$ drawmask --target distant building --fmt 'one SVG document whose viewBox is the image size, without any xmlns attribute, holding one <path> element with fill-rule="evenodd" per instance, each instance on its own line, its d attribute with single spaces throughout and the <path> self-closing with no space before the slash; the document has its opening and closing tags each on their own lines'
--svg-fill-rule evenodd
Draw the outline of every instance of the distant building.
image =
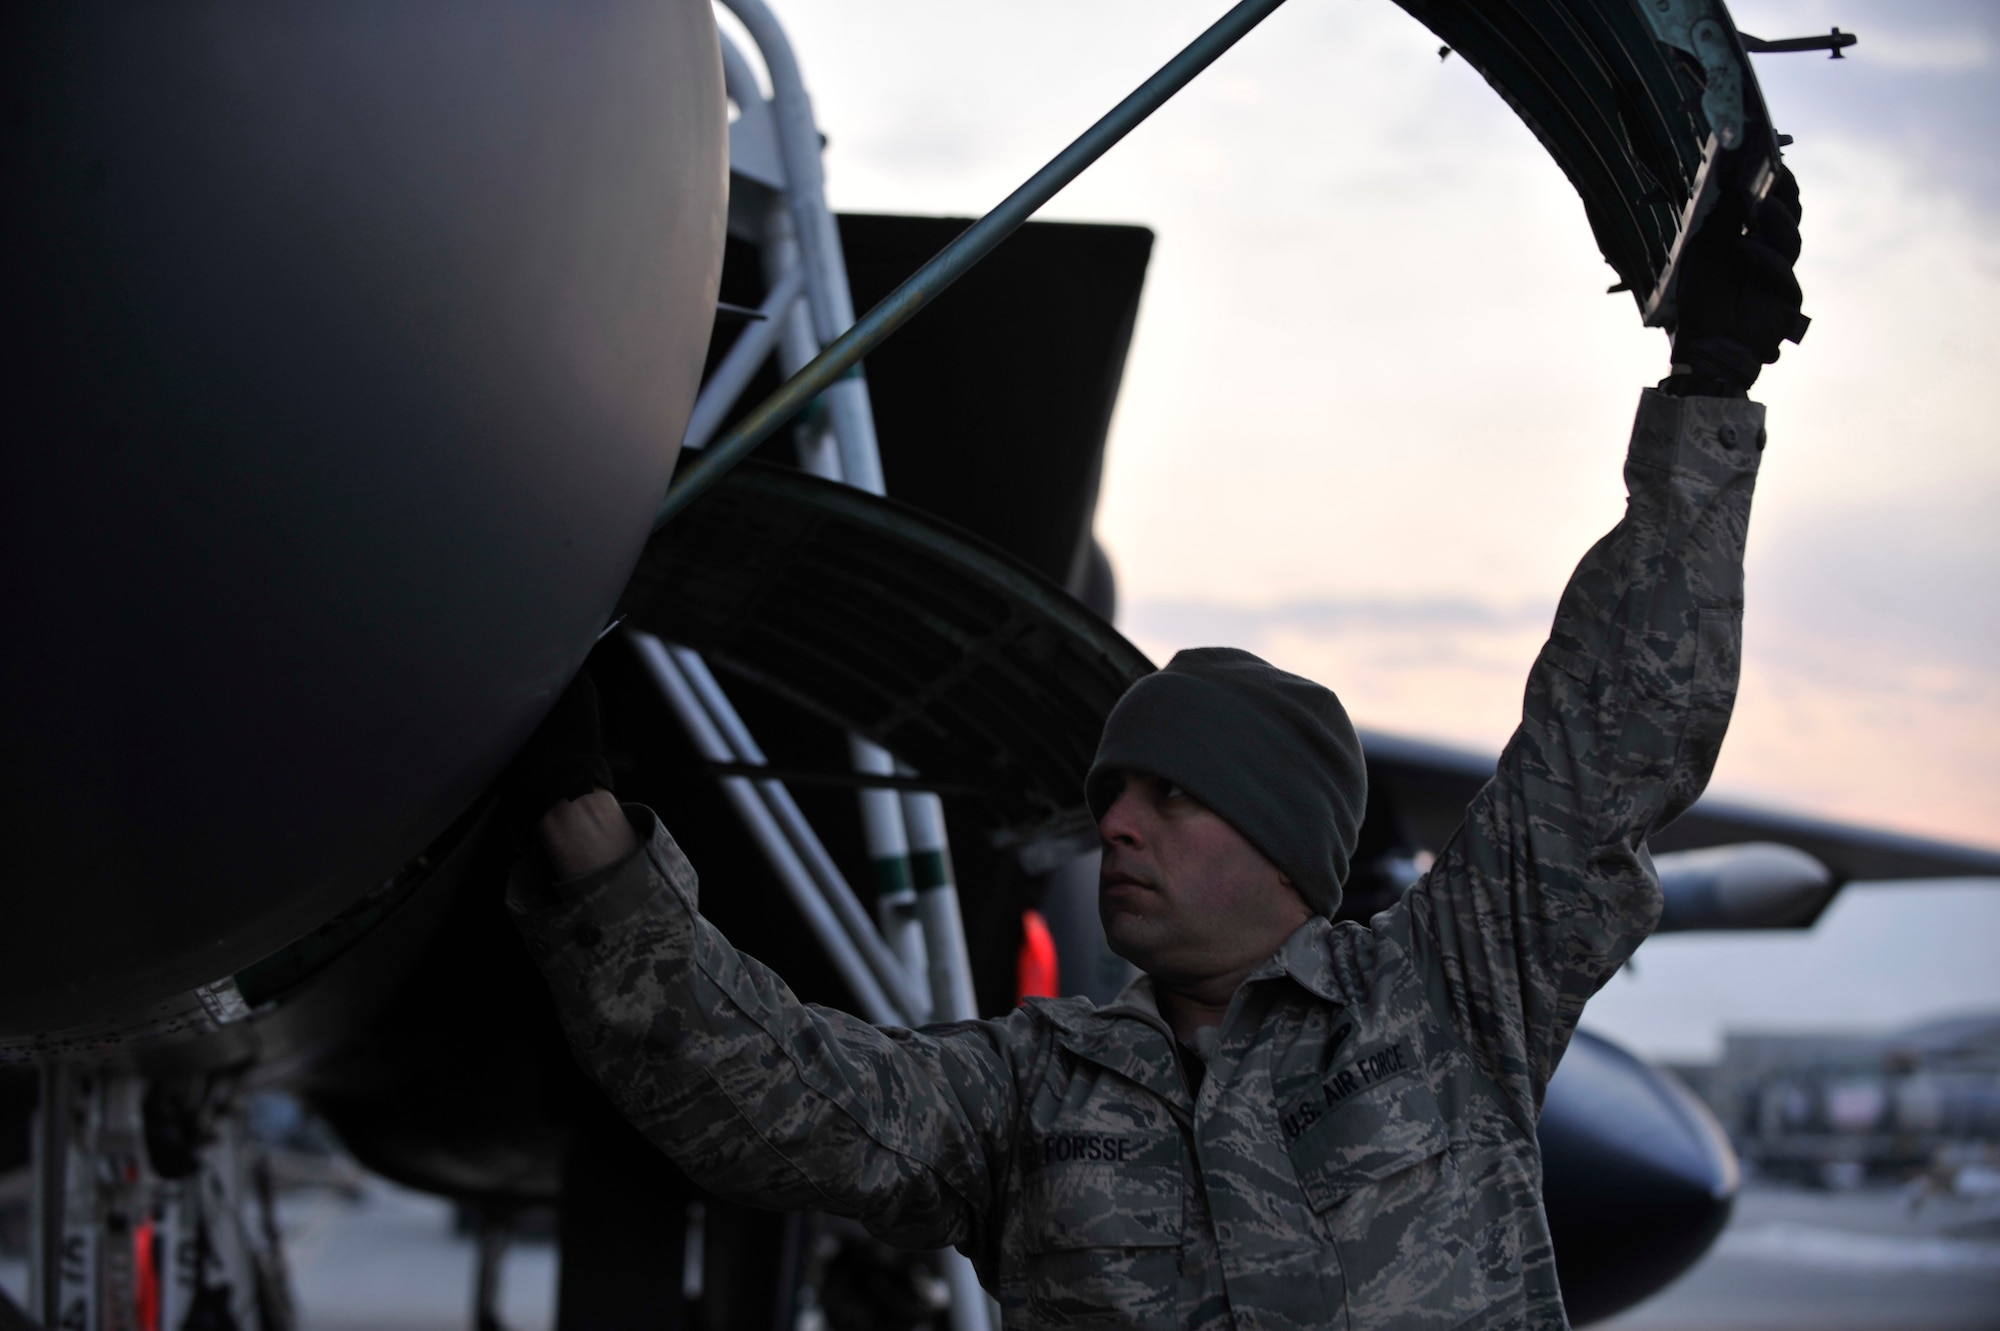
<svg viewBox="0 0 2000 1331">
<path fill-rule="evenodd" d="M 1674 1069 L 1715 1111 L 1747 1165 L 1766 1175 L 1831 1186 L 1975 1164 L 1985 1168 L 2000 1158 L 2000 1012 L 1933 1021 L 1889 1036 L 1729 1033 L 1717 1064 Z"/>
</svg>

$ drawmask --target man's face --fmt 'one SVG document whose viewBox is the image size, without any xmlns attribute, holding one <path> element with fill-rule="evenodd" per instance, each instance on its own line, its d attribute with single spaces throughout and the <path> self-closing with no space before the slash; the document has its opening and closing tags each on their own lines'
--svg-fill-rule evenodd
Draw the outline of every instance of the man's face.
<svg viewBox="0 0 2000 1331">
<path fill-rule="evenodd" d="M 1102 849 L 1098 908 L 1111 950 L 1161 982 L 1185 986 L 1254 967 L 1266 959 L 1312 912 L 1282 873 L 1223 818 L 1172 784 L 1150 774 L 1127 771 L 1122 791 L 1098 823 Z"/>
</svg>

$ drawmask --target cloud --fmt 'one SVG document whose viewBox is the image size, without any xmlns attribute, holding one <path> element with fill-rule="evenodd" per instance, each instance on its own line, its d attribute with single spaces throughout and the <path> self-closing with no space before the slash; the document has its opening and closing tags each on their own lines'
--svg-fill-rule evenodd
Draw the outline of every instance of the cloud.
<svg viewBox="0 0 2000 1331">
<path fill-rule="evenodd" d="M 2000 511 L 2000 484 L 1959 495 L 1930 495 L 1925 502 L 1893 501 L 1880 507 L 1851 504 L 1792 523 L 1759 565 L 1752 592 L 1768 620 L 1765 651 L 1772 661 L 1808 665 L 1826 678 L 1859 684 L 1905 679 L 1912 665 L 1949 673 L 1990 671 L 2000 659 L 2000 595 L 1984 594 L 2000 587 L 2000 525 L 1989 516 Z"/>
<path fill-rule="evenodd" d="M 1485 629 L 1547 624 L 1553 606 L 1504 608 L 1464 598 L 1330 598 L 1287 602 L 1268 607 L 1218 604 L 1199 601 L 1148 600 L 1130 608 L 1127 628 L 1142 635 L 1188 641 L 1207 634 L 1219 641 L 1243 636 L 1266 638 L 1275 632 L 1320 633 L 1346 629 Z"/>
<path fill-rule="evenodd" d="M 1975 30 L 1941 31 L 1903 33 L 1889 29 L 1870 42 L 1869 55 L 1898 72 L 1955 74 L 1992 69 L 1996 63 L 1994 42 L 1986 33 Z"/>
<path fill-rule="evenodd" d="M 1208 645 L 1240 646 L 1335 690 L 1358 722 L 1366 726 L 1497 751 L 1518 718 L 1522 682 L 1548 627 L 1552 605 L 1502 606 L 1461 598 L 1378 598 L 1300 600 L 1261 608 L 1194 601 L 1136 601 L 1121 616 L 1122 628 L 1161 663 L 1182 647 Z"/>
<path fill-rule="evenodd" d="M 1754 609 L 1747 617 L 1745 661 L 1738 703 L 1714 782 L 1718 793 L 1856 822 L 1984 844 L 2000 843 L 2000 774 L 1991 756 L 2000 749 L 2000 660 L 1978 635 L 1940 651 L 1925 630 L 1886 634 L 1875 617 L 1760 616 Z M 1487 603 L 1461 598 L 1372 598 L 1305 600 L 1260 606 L 1185 600 L 1136 600 L 1123 612 L 1121 627 L 1158 662 L 1189 645 L 1240 646 L 1335 689 L 1359 724 L 1496 752 L 1517 722 L 1526 675 L 1545 637 L 1553 608 L 1548 602 Z"/>
<path fill-rule="evenodd" d="M 1958 193 L 1987 209 L 2000 209 L 2000 162 L 1990 148 L 1994 123 L 2000 116 L 2000 9 L 1986 0 L 1938 0 L 1918 6 L 1891 0 L 1748 0 L 1730 6 L 1741 28 L 1767 38 L 1825 32 L 1836 23 L 1861 41 L 1838 64 L 1810 54 L 1755 57 L 1759 80 L 1778 126 L 1798 136 L 1802 149 L 1832 134 L 1892 151 L 1921 169 L 1927 187 Z"/>
</svg>

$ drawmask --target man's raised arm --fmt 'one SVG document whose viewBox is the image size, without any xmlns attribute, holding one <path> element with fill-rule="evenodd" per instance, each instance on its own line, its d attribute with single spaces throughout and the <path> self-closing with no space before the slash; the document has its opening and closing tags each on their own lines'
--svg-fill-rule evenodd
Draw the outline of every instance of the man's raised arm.
<svg viewBox="0 0 2000 1331">
<path fill-rule="evenodd" d="M 1455 836 L 1407 900 L 1411 948 L 1431 963 L 1436 999 L 1459 1036 L 1531 1131 L 1546 1087 L 1588 999 L 1656 926 L 1661 908 L 1659 885 L 1643 849 L 1647 838 L 1688 808 L 1709 780 L 1733 705 L 1740 662 L 1744 543 L 1764 433 L 1764 409 L 1743 396 L 1761 364 L 1777 360 L 1779 341 L 1803 334 L 1799 289 L 1790 269 L 1799 252 L 1796 184 L 1783 172 L 1753 227 L 1717 218 L 1689 248 L 1672 378 L 1642 394 L 1624 472 L 1629 501 L 1624 519 L 1583 558 L 1562 596 L 1551 633 L 1528 678 L 1522 721 Z"/>
<path fill-rule="evenodd" d="M 1642 398 L 1625 472 L 1629 498 L 1625 519 L 1584 557 L 1562 597 L 1552 631 L 1528 678 L 1522 722 L 1501 755 L 1495 776 L 1469 806 L 1462 826 L 1408 899 L 1415 950 L 1434 949 L 1450 1023 L 1530 1125 L 1585 1002 L 1657 924 L 1661 906 L 1658 883 L 1641 851 L 1647 837 L 1689 807 L 1709 778 L 1734 702 L 1740 651 L 1743 547 L 1762 438 L 1763 408 L 1743 400 L 1674 397 L 1648 389 Z"/>
</svg>

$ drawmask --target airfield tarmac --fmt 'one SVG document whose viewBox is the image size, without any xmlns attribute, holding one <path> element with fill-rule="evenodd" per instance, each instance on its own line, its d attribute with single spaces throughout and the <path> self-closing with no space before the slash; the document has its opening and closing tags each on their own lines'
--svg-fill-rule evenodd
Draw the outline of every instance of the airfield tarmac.
<svg viewBox="0 0 2000 1331">
<path fill-rule="evenodd" d="M 1952 1198 L 1932 1199 L 1912 1216 L 1898 1188 L 1874 1188 L 1834 1193 L 1752 1183 L 1740 1195 L 1729 1226 L 1700 1264 L 1655 1298 L 1602 1325 L 1609 1331 L 1961 1331 L 2000 1331 L 2000 1206 Z"/>
<path fill-rule="evenodd" d="M 1730 1226 L 1701 1265 L 1662 1295 L 1603 1326 L 1626 1331 L 2000 1331 L 2000 1206 L 1936 1199 L 1911 1216 L 1894 1188 L 1833 1193 L 1751 1184 L 1740 1198 Z M 362 1201 L 351 1204 L 332 1197 L 298 1197 L 287 1207 L 294 1274 L 305 1331 L 459 1331 L 466 1326 L 474 1260 L 470 1242 L 452 1233 L 450 1211 L 441 1203 L 373 1182 Z M 503 1308 L 508 1331 L 544 1331 L 551 1326 L 555 1273 L 554 1250 L 544 1242 L 515 1245 L 506 1266 Z"/>
<path fill-rule="evenodd" d="M 1701 1264 L 1662 1295 L 1602 1326 L 1617 1331 L 2000 1331 L 2000 1205 L 1935 1199 L 1911 1216 L 1893 1188 L 1828 1193 L 1753 1183 L 1745 1188 L 1728 1229 Z M 369 1178 L 355 1198 L 317 1189 L 293 1194 L 281 1204 L 302 1331 L 466 1331 L 475 1263 L 471 1241 L 453 1230 L 451 1208 L 442 1202 Z M 553 1319 L 556 1255 L 547 1242 L 523 1241 L 512 1247 L 504 1272 L 502 1314 L 507 1331 L 550 1331 Z M 0 1286 L 19 1297 L 25 1278 L 25 1263 L 11 1254 L 0 1262 Z"/>
</svg>

